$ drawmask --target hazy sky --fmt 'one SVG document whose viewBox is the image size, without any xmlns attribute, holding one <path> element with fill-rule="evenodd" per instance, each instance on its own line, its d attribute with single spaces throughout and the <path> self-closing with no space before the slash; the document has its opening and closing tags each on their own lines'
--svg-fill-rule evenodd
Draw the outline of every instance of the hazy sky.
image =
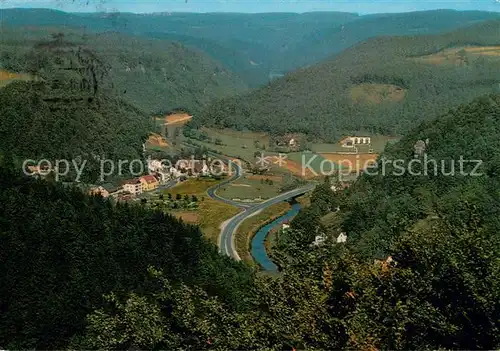
<svg viewBox="0 0 500 351">
<path fill-rule="evenodd" d="M 139 13 L 150 12 L 276 12 L 339 11 L 357 12 L 362 14 L 369 13 L 392 12 L 402 12 L 432 9 L 444 9 L 500 11 L 500 0 L 460 0 L 456 1 L 446 0 L 437 1 L 421 0 L 412 1 L 402 0 L 385 1 L 381 0 L 364 1 L 348 0 L 148 0 L 144 1 L 140 0 L 135 1 L 131 0 L 0 0 L 0 7 L 4 8 L 17 7 L 37 7 L 54 8 L 66 11 L 90 12 L 120 10 L 118 11 Z"/>
</svg>

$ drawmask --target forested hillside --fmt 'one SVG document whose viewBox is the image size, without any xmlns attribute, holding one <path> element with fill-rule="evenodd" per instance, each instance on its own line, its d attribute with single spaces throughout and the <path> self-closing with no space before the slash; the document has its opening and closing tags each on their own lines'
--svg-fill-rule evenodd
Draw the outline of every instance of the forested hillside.
<svg viewBox="0 0 500 351">
<path fill-rule="evenodd" d="M 369 170 L 346 191 L 333 192 L 329 180 L 317 187 L 311 197 L 311 204 L 292 221 L 290 230 L 280 235 L 273 257 L 285 272 L 295 271 L 301 277 L 314 277 L 327 286 L 337 286 L 336 293 L 325 304 L 342 308 L 349 316 L 345 321 L 348 326 L 351 346 L 385 349 L 495 349 L 500 342 L 500 277 L 500 240 L 498 219 L 500 212 L 500 163 L 497 154 L 500 131 L 500 95 L 482 97 L 421 125 L 409 133 L 399 142 L 388 147 L 378 162 L 378 167 Z M 322 246 L 311 246 L 316 235 L 325 235 L 328 241 Z M 416 154 L 414 146 L 418 140 L 427 141 L 427 146 Z M 335 243 L 340 232 L 347 233 L 347 243 Z M 466 161 L 460 166 L 460 158 Z M 406 172 L 400 171 L 403 164 Z"/>
<path fill-rule="evenodd" d="M 14 159 L 20 169 L 22 160 L 29 159 L 34 160 L 47 159 L 53 162 L 57 159 L 64 159 L 84 166 L 83 181 L 95 181 L 99 177 L 100 160 L 142 159 L 142 145 L 152 127 L 149 116 L 129 103 L 125 102 L 110 91 L 109 66 L 96 52 L 89 48 L 66 40 L 62 34 L 56 34 L 50 39 L 39 41 L 25 51 L 17 51 L 11 55 L 7 52 L 3 52 L 4 56 L 9 55 L 11 71 L 16 64 L 24 66 L 22 72 L 27 72 L 29 79 L 25 81 L 12 81 L 0 90 L 0 154 L 5 154 Z M 75 174 L 70 173 L 69 177 L 74 180 Z"/>
<path fill-rule="evenodd" d="M 355 44 L 375 36 L 390 35 L 429 34 L 458 28 L 482 21 L 499 18 L 498 13 L 471 11 L 462 12 L 449 10 L 429 11 L 400 14 L 383 14 L 362 16 L 352 13 L 333 12 L 244 14 L 230 13 L 167 13 L 145 14 L 118 13 L 111 9 L 104 13 L 73 14 L 50 10 L 36 9 L 8 9 L 0 11 L 1 23 L 10 26 L 63 26 L 69 28 L 84 28 L 92 32 L 101 32 L 110 31 L 176 41 L 205 52 L 241 77 L 245 83 L 253 87 L 259 86 L 268 82 L 272 74 L 281 74 L 305 66 L 314 64 Z"/>
<path fill-rule="evenodd" d="M 372 257 L 389 254 L 393 243 L 406 232 L 429 230 L 433 229 L 433 221 L 437 218 L 446 218 L 456 229 L 476 226 L 483 235 L 491 237 L 496 243 L 500 243 L 498 216 L 500 212 L 500 160 L 497 155 L 500 144 L 498 137 L 500 133 L 500 96 L 481 97 L 472 103 L 452 110 L 434 121 L 424 123 L 409 133 L 398 143 L 388 146 L 382 157 L 386 160 L 401 160 L 406 166 L 415 156 L 415 145 L 418 140 L 429 140 L 425 150 L 427 167 L 423 158 L 419 157 L 423 164 L 412 165 L 412 169 L 417 175 L 411 175 L 408 170 L 403 174 L 392 164 L 387 165 L 383 175 L 381 164 L 386 161 L 379 161 L 379 176 L 363 176 L 352 189 L 342 207 L 346 214 L 341 226 L 348 234 L 353 247 L 364 255 Z M 466 161 L 460 166 L 460 158 Z"/>
<path fill-rule="evenodd" d="M 500 88 L 500 39 L 499 35 L 500 21 L 491 21 L 445 34 L 420 36 L 382 37 L 369 40 L 346 50 L 337 57 L 312 67 L 300 70 L 246 95 L 226 99 L 212 104 L 195 122 L 201 125 L 265 131 L 276 134 L 291 132 L 300 132 L 332 142 L 344 134 L 356 132 L 367 133 L 395 134 L 407 131 L 422 121 L 434 118 L 447 109 L 486 93 L 498 92 Z"/>
<path fill-rule="evenodd" d="M 201 51 L 193 51 L 176 42 L 140 38 L 117 33 L 105 33 L 95 34 L 90 31 L 66 29 L 59 27 L 34 27 L 12 28 L 2 27 L 2 33 L 0 61 L 2 68 L 15 72 L 25 72 L 31 69 L 32 60 L 30 61 L 34 46 L 41 41 L 48 41 L 51 35 L 62 33 L 65 41 L 76 47 L 80 46 L 94 51 L 101 61 L 109 70 L 107 85 L 117 96 L 148 113 L 155 113 L 181 108 L 193 113 L 198 111 L 212 100 L 240 93 L 246 89 L 244 83 Z M 51 61 L 55 57 L 43 59 Z"/>
<path fill-rule="evenodd" d="M 251 274 L 249 269 L 218 254 L 215 247 L 204 240 L 199 228 L 182 223 L 170 215 L 124 204 L 114 204 L 100 197 L 89 197 L 76 190 L 66 189 L 61 186 L 22 177 L 1 167 L 0 172 L 0 265 L 0 345 L 6 349 L 64 349 L 75 334 L 83 331 L 86 315 L 96 308 L 104 306 L 104 294 L 126 292 L 145 293 L 156 287 L 156 283 L 147 279 L 148 267 L 160 268 L 172 284 L 196 285 L 208 292 L 209 296 L 217 296 L 234 310 L 245 306 L 244 298 L 250 293 Z"/>
</svg>

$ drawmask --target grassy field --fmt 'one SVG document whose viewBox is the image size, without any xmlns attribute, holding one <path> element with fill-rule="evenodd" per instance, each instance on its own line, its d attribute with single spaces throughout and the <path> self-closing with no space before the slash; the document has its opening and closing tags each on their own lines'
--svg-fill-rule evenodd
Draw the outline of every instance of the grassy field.
<svg viewBox="0 0 500 351">
<path fill-rule="evenodd" d="M 207 199 L 199 203 L 199 208 L 198 210 L 200 217 L 198 224 L 206 238 L 217 245 L 220 232 L 220 225 L 224 222 L 240 212 L 239 208 L 211 199 Z"/>
<path fill-rule="evenodd" d="M 251 264 L 255 264 L 250 253 L 250 249 L 251 241 L 256 232 L 264 225 L 271 220 L 273 220 L 286 212 L 290 209 L 290 204 L 283 202 L 269 207 L 260 213 L 247 219 L 241 224 L 236 233 L 235 240 L 236 249 L 241 259 Z"/>
<path fill-rule="evenodd" d="M 350 95 L 353 103 L 366 103 L 379 104 L 385 102 L 398 102 L 404 99 L 406 94 L 406 90 L 401 87 L 393 85 L 387 84 L 377 84 L 365 83 L 354 86 L 350 90 Z"/>
<path fill-rule="evenodd" d="M 237 214 L 241 210 L 230 205 L 208 198 L 206 193 L 207 189 L 215 185 L 220 181 L 209 179 L 190 179 L 164 191 L 165 194 L 171 193 L 174 197 L 178 194 L 183 195 L 194 195 L 198 197 L 198 209 L 191 211 L 176 211 L 171 213 L 174 215 L 185 220 L 186 222 L 199 225 L 204 236 L 215 244 L 217 244 L 220 231 L 220 224 Z"/>
<path fill-rule="evenodd" d="M 170 193 L 174 196 L 178 194 L 185 195 L 185 194 L 190 195 L 198 195 L 202 196 L 207 197 L 206 193 L 207 189 L 219 183 L 221 181 L 210 178 L 203 178 L 201 179 L 189 179 L 183 182 L 179 183 L 173 187 L 164 191 L 164 193 Z"/>
<path fill-rule="evenodd" d="M 218 190 L 218 195 L 230 199 L 248 199 L 252 200 L 257 199 L 268 199 L 276 196 L 279 194 L 279 190 L 282 183 L 277 176 L 270 176 L 268 179 L 264 174 L 261 178 L 249 175 L 245 175 L 235 182 L 228 184 Z M 265 181 L 267 179 L 271 180 L 272 184 Z"/>
<path fill-rule="evenodd" d="M 460 66 L 469 64 L 481 57 L 487 59 L 492 60 L 490 59 L 499 60 L 500 58 L 500 46 L 463 46 L 459 47 L 449 48 L 433 54 L 417 57 L 412 59 L 418 62 L 435 65 L 453 65 Z"/>
<path fill-rule="evenodd" d="M 342 172 L 357 172 L 370 166 L 375 163 L 375 162 L 379 154 L 371 153 L 348 154 L 330 153 L 323 153 L 322 155 L 325 159 L 329 160 L 331 164 L 335 164 L 342 168 Z"/>
<path fill-rule="evenodd" d="M 291 170 L 294 170 L 294 174 L 298 173 L 294 169 L 298 169 L 300 170 L 297 175 L 303 176 L 304 173 L 307 178 L 313 178 L 315 172 L 319 174 L 322 172 L 322 168 L 321 165 L 325 158 L 319 154 L 311 152 L 299 152 L 295 153 L 289 153 L 287 156 L 288 161 L 294 163 L 294 168 L 290 167 Z M 325 162 L 323 168 L 323 172 L 328 172 L 332 171 L 331 166 L 329 162 Z M 308 165 L 312 168 L 314 172 L 311 171 L 305 166 Z M 304 172 L 301 170 L 304 169 Z"/>
<path fill-rule="evenodd" d="M 213 142 L 201 141 L 196 140 L 194 141 L 208 148 L 217 150 L 219 152 L 225 155 L 244 159 L 245 161 L 252 162 L 254 159 L 254 153 L 261 150 L 256 146 L 268 145 L 269 141 L 269 138 L 266 133 L 243 132 L 228 130 L 220 130 L 204 128 L 202 130 L 213 140 L 219 140 L 219 145 L 217 145 Z"/>
<path fill-rule="evenodd" d="M 311 146 L 312 151 L 318 153 L 341 152 L 343 153 L 352 152 L 352 149 L 342 147 L 340 142 L 334 144 L 316 143 Z M 387 143 L 397 142 L 400 139 L 397 137 L 375 135 L 377 136 L 371 136 L 371 147 L 374 153 L 379 153 L 383 151 Z M 368 153 L 369 149 L 369 145 L 358 145 L 358 152 L 363 153 Z"/>
</svg>

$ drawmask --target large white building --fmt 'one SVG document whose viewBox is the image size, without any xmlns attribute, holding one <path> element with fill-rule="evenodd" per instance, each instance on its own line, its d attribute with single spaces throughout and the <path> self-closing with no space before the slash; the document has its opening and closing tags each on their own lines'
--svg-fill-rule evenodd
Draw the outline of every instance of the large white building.
<svg viewBox="0 0 500 351">
<path fill-rule="evenodd" d="M 135 180 L 127 181 L 123 186 L 123 190 L 133 195 L 137 195 L 142 193 L 143 191 L 143 186 L 139 179 L 133 179 Z"/>
<path fill-rule="evenodd" d="M 371 137 L 360 137 L 350 136 L 352 137 L 347 137 L 342 140 L 342 147 L 354 147 L 357 145 L 367 145 L 371 144 Z"/>
</svg>

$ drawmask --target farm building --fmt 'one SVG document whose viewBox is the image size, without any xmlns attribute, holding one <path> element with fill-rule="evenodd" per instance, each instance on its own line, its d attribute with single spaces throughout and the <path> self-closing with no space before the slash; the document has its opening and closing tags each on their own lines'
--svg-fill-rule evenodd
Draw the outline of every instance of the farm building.
<svg viewBox="0 0 500 351">
<path fill-rule="evenodd" d="M 345 138 L 341 140 L 342 147 L 353 147 L 357 145 L 367 145 L 371 144 L 371 137 L 359 137 L 351 136 Z"/>
</svg>

